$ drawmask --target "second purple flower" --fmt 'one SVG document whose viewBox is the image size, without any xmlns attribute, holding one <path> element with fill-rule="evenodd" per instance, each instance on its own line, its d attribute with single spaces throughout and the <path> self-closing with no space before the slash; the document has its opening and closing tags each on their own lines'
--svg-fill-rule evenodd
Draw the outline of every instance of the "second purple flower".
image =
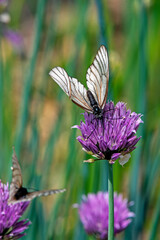
<svg viewBox="0 0 160 240">
<path fill-rule="evenodd" d="M 87 195 L 88 196 L 83 195 L 81 203 L 74 206 L 78 208 L 80 219 L 83 225 L 85 230 L 88 234 L 93 236 L 97 238 L 97 239 L 106 240 L 108 239 L 108 231 L 109 209 L 109 197 L 108 192 L 99 192 L 96 194 L 91 193 Z M 116 234 L 121 232 L 131 223 L 132 219 L 135 215 L 134 213 L 130 211 L 128 207 L 131 203 L 129 203 L 127 199 L 123 199 L 122 195 L 115 192 L 114 195 L 114 232 L 115 236 Z"/>
</svg>

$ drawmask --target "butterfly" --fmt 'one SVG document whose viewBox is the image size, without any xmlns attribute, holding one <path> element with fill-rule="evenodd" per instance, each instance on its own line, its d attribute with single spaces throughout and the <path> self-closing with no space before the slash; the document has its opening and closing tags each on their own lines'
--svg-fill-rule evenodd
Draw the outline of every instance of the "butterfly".
<svg viewBox="0 0 160 240">
<path fill-rule="evenodd" d="M 28 192 L 27 188 L 24 188 L 23 186 L 23 182 L 21 170 L 15 151 L 14 147 L 13 149 L 12 160 L 12 182 L 11 180 L 9 195 L 8 204 L 13 204 L 21 202 L 29 201 L 37 197 L 44 196 L 46 196 L 62 192 L 63 192 L 67 189 L 62 189 L 48 190 L 40 191 Z"/>
<path fill-rule="evenodd" d="M 87 82 L 88 90 L 75 78 L 70 77 L 63 68 L 59 67 L 56 67 L 52 69 L 49 73 L 49 74 L 53 79 L 62 89 L 69 97 L 74 103 L 89 113 L 93 113 L 94 114 L 96 118 L 102 118 L 103 114 L 103 109 L 105 105 L 108 93 L 109 71 L 108 58 L 107 49 L 102 45 L 99 49 L 97 53 L 91 66 L 88 68 L 86 76 Z"/>
</svg>

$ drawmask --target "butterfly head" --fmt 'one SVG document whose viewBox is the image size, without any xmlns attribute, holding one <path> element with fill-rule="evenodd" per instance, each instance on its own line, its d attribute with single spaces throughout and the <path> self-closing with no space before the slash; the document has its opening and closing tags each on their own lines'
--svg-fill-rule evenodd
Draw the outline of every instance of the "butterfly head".
<svg viewBox="0 0 160 240">
<path fill-rule="evenodd" d="M 100 109 L 98 106 L 98 105 L 94 106 L 93 107 L 93 113 L 97 119 L 102 119 L 103 115 L 103 109 Z"/>
</svg>

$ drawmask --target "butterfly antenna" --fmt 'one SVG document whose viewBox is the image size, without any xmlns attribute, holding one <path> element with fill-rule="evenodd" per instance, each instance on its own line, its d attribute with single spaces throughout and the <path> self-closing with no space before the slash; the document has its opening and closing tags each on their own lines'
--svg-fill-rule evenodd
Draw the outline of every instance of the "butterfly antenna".
<svg viewBox="0 0 160 240">
<path fill-rule="evenodd" d="M 89 139 L 89 138 L 95 130 L 97 128 L 95 127 L 93 131 L 92 129 L 92 132 L 88 135 L 90 136 L 86 136 L 88 137 L 84 139 L 86 140 Z M 103 129 L 104 131 L 104 124 L 103 119 L 99 119 L 102 121 Z M 91 121 L 92 124 L 93 122 L 93 120 L 97 118 L 93 118 Z M 99 125 L 99 122 L 98 123 Z M 104 134 L 104 133 L 103 132 L 103 134 Z M 90 140 L 91 140 L 91 139 L 90 138 Z"/>
<path fill-rule="evenodd" d="M 38 191 L 40 190 L 33 188 L 27 188 L 27 190 Z"/>
<path fill-rule="evenodd" d="M 125 117 L 123 116 L 121 117 L 115 118 L 113 118 L 103 117 L 108 120 L 116 120 L 125 119 Z M 104 112 L 104 113 L 109 112 L 113 110 L 113 112 L 116 108 L 112 109 L 109 109 L 105 111 Z"/>
<path fill-rule="evenodd" d="M 16 156 L 15 148 L 16 147 L 12 146 L 13 154 L 13 156 Z"/>
</svg>

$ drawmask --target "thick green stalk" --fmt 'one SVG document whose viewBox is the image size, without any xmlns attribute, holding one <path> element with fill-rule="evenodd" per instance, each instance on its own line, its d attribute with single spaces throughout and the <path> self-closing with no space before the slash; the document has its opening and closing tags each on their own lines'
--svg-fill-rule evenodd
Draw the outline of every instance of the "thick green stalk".
<svg viewBox="0 0 160 240">
<path fill-rule="evenodd" d="M 109 201 L 109 218 L 108 235 L 108 240 L 113 240 L 114 238 L 114 196 L 113 179 L 113 173 L 112 164 L 108 164 L 108 185 Z"/>
</svg>

